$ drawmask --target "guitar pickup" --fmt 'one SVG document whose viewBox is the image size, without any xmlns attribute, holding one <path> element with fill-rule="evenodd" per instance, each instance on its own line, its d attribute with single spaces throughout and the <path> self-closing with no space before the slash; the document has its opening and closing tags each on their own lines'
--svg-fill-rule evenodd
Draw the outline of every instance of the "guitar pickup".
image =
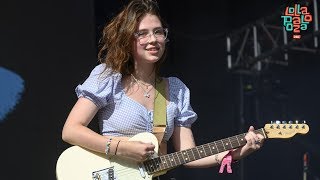
<svg viewBox="0 0 320 180">
<path fill-rule="evenodd" d="M 92 179 L 95 180 L 117 180 L 116 176 L 115 178 L 114 167 L 109 167 L 111 168 L 106 168 L 101 170 L 95 171 L 92 173 Z"/>
</svg>

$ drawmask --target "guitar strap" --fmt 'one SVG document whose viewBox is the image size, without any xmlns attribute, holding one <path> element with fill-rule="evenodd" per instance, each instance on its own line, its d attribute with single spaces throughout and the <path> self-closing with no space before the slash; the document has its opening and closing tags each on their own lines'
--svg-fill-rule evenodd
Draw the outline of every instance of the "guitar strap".
<svg viewBox="0 0 320 180">
<path fill-rule="evenodd" d="M 166 111 L 166 98 L 165 84 L 166 84 L 164 79 L 160 79 L 162 80 L 158 83 L 156 81 L 155 86 L 156 86 L 155 90 L 156 90 L 155 96 L 154 107 L 153 126 L 153 133 L 156 137 L 159 143 L 159 154 L 166 154 L 167 149 L 166 145 L 166 141 L 162 141 L 163 139 L 166 127 L 167 116 Z"/>
</svg>

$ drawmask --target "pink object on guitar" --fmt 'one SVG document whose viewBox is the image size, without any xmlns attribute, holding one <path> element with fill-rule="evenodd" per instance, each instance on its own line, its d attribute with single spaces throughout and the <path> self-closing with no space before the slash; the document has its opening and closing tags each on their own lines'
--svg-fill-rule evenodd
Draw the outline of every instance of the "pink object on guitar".
<svg viewBox="0 0 320 180">
<path fill-rule="evenodd" d="M 228 173 L 232 173 L 232 169 L 231 166 L 232 160 L 231 151 L 229 151 L 229 153 L 222 158 L 224 159 L 222 159 L 220 168 L 219 173 L 223 173 L 225 166 L 227 166 L 227 171 Z"/>
</svg>

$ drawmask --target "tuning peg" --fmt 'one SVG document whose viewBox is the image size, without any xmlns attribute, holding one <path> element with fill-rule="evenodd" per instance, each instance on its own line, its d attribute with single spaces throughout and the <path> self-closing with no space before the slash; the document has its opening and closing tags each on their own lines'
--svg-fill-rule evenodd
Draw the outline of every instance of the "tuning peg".
<svg viewBox="0 0 320 180">
<path fill-rule="evenodd" d="M 281 121 L 277 120 L 276 121 L 275 123 L 277 124 L 281 124 Z"/>
<path fill-rule="evenodd" d="M 306 121 L 304 120 L 303 119 L 302 124 L 306 124 Z"/>
<path fill-rule="evenodd" d="M 294 121 L 289 121 L 289 124 L 292 124 L 293 122 Z"/>
<path fill-rule="evenodd" d="M 295 123 L 298 124 L 299 124 L 299 120 L 295 120 Z"/>
<path fill-rule="evenodd" d="M 270 121 L 270 124 L 274 124 L 274 121 Z"/>
<path fill-rule="evenodd" d="M 282 121 L 282 124 L 287 124 L 287 122 L 286 121 Z"/>
</svg>

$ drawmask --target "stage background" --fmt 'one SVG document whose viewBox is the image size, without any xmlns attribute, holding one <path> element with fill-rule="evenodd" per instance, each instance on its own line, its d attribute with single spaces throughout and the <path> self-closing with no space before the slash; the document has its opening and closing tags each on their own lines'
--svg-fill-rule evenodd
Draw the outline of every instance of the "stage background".
<svg viewBox="0 0 320 180">
<path fill-rule="evenodd" d="M 272 67 L 259 77 L 235 75 L 228 71 L 226 63 L 225 33 L 279 9 L 282 2 L 257 1 L 249 0 L 241 4 L 230 1 L 212 2 L 208 0 L 196 1 L 160 1 L 161 12 L 170 26 L 169 56 L 162 70 L 164 76 L 178 76 L 191 89 L 191 102 L 200 119 L 192 126 L 197 144 L 202 144 L 244 132 L 251 125 L 259 128 L 273 120 L 307 120 L 311 130 L 306 136 L 296 136 L 291 139 L 266 141 L 262 149 L 234 165 L 234 174 L 218 174 L 218 168 L 198 169 L 188 169 L 180 167 L 168 173 L 178 180 L 193 179 L 219 179 L 223 180 L 240 179 L 241 174 L 247 180 L 297 180 L 302 179 L 302 158 L 305 151 L 311 155 L 309 180 L 319 179 L 319 122 L 320 114 L 318 108 L 320 100 L 319 70 L 320 66 L 319 55 L 300 53 L 290 53 L 288 67 Z M 24 81 L 20 100 L 15 107 L 0 121 L 1 163 L 0 179 L 55 179 L 55 165 L 59 154 L 69 146 L 61 140 L 61 129 L 68 114 L 77 99 L 74 91 L 75 87 L 85 79 L 97 62 L 97 44 L 103 25 L 113 17 L 127 1 L 64 1 L 60 0 L 32 1 L 4 0 L 0 2 L 0 48 L 0 67 L 18 75 Z M 244 129 L 241 128 L 240 105 L 240 82 L 254 87 L 244 89 Z M 5 88 L 13 82 L 5 81 L 6 75 L 1 74 L 0 93 L 5 94 Z M 89 127 L 97 129 L 94 121 Z M 0 99 L 0 104 L 4 104 L 4 99 Z"/>
</svg>

